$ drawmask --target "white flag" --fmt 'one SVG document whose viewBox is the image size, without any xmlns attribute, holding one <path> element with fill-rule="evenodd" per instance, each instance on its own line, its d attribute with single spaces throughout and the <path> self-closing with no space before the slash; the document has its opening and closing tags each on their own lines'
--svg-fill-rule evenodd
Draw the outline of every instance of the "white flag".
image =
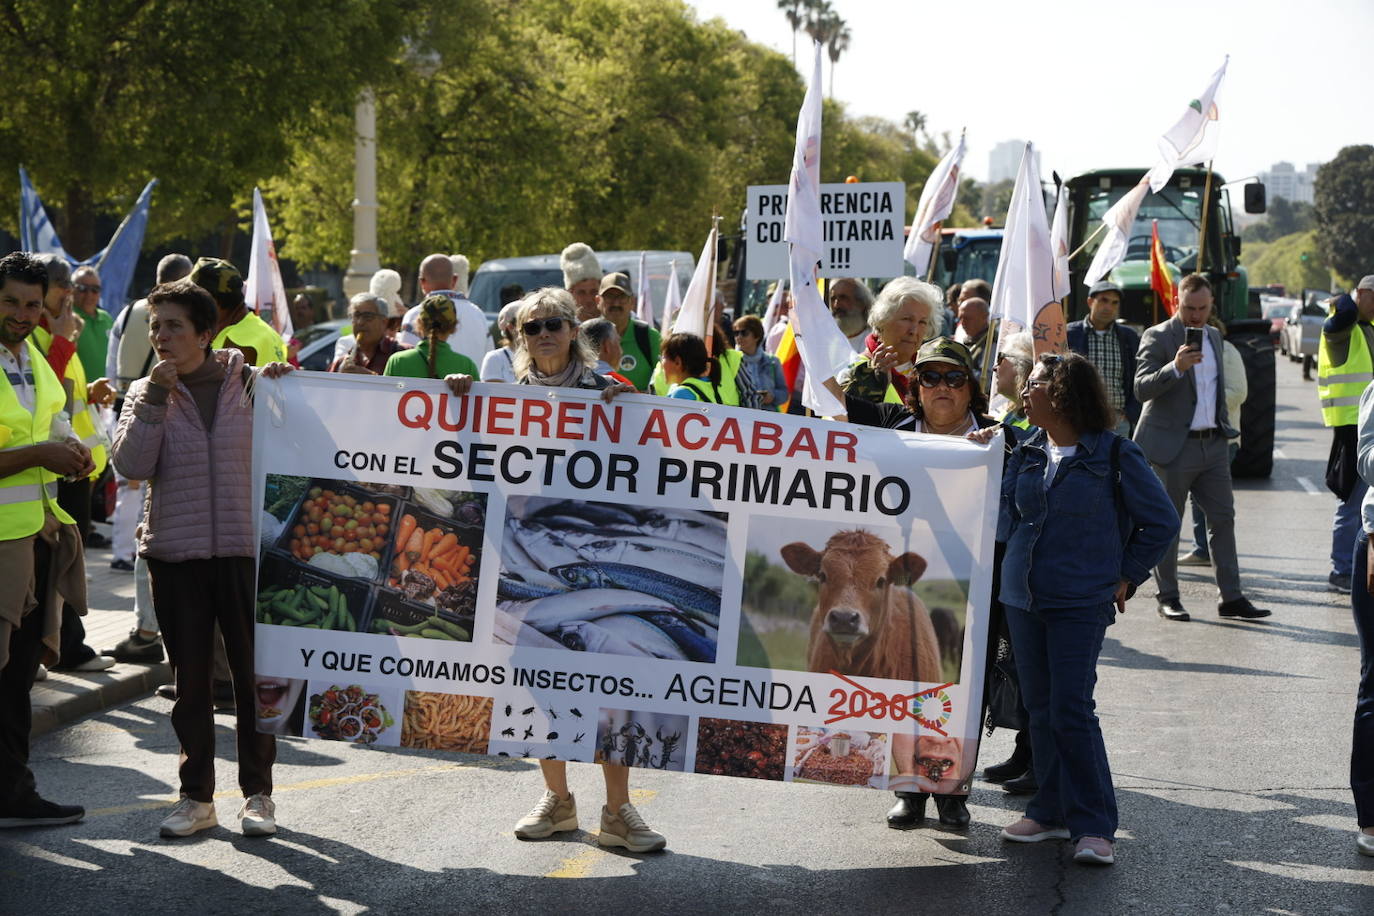
<svg viewBox="0 0 1374 916">
<path fill-rule="evenodd" d="M 1202 95 L 1191 101 L 1181 117 L 1158 141 L 1160 158 L 1148 175 L 1151 190 L 1157 193 L 1166 186 L 1176 168 L 1203 163 L 1214 158 L 1217 146 L 1218 128 L 1218 113 L 1216 97 L 1229 63 L 1229 54 L 1223 64 L 1212 76 Z"/>
<path fill-rule="evenodd" d="M 255 187 L 253 194 L 253 230 L 249 266 L 244 290 L 247 309 L 256 312 L 288 341 L 294 334 L 293 325 L 268 221 L 260 191 Z"/>
<path fill-rule="evenodd" d="M 715 292 L 715 256 L 718 229 L 713 225 L 709 234 L 682 302 L 672 326 L 672 333 L 688 333 L 707 339 L 710 335 L 707 321 L 714 304 Z"/>
<path fill-rule="evenodd" d="M 995 277 L 989 311 L 991 317 L 1012 322 L 1027 330 L 1034 329 L 1036 317 L 1044 306 L 1057 300 L 1054 287 L 1055 256 L 1032 144 L 1026 143 L 1006 218 L 1001 255 Z"/>
<path fill-rule="evenodd" d="M 966 150 L 964 135 L 962 131 L 958 144 L 943 157 L 927 179 L 912 221 L 903 256 L 915 269 L 918 276 L 924 277 L 929 270 L 932 256 L 944 221 L 951 213 L 956 199 L 960 177 L 960 166 Z"/>
<path fill-rule="evenodd" d="M 649 279 L 646 263 L 646 252 L 641 251 L 638 262 L 637 308 L 636 315 L 640 320 L 652 326 L 654 322 L 654 312 Z"/>
<path fill-rule="evenodd" d="M 771 329 L 777 321 L 782 302 L 786 294 L 786 280 L 779 280 L 775 285 L 773 293 L 766 307 L 762 321 L 764 338 L 766 340 Z"/>
<path fill-rule="evenodd" d="M 821 45 L 814 42 L 814 62 L 810 82 L 799 114 L 785 223 L 785 238 L 789 245 L 789 269 L 794 305 L 791 320 L 794 336 L 806 374 L 803 403 L 821 416 L 844 415 L 846 406 L 823 385 L 854 359 L 853 350 L 821 299 L 816 283 L 817 264 L 823 252 L 819 172 L 822 124 Z"/>
<path fill-rule="evenodd" d="M 1054 259 L 1053 297 L 1062 303 L 1071 290 L 1069 260 L 1068 189 L 1066 184 L 1060 184 L 1051 226 L 1050 241 Z"/>
<path fill-rule="evenodd" d="M 1124 258 L 1134 221 L 1146 194 L 1150 191 L 1149 173 L 1141 181 L 1112 206 L 1103 216 L 1103 223 L 1106 227 L 1106 235 L 1101 243 L 1085 276 L 1085 285 L 1090 287 L 1111 272 Z"/>
<path fill-rule="evenodd" d="M 661 336 L 665 339 L 672 331 L 673 324 L 681 306 L 681 291 L 676 264 L 676 260 L 671 260 L 661 327 L 660 328 Z"/>
</svg>

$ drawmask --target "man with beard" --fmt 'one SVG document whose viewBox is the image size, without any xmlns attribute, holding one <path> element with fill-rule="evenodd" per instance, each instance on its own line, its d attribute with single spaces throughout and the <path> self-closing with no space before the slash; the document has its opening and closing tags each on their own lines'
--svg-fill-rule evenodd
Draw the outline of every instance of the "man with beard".
<svg viewBox="0 0 1374 916">
<path fill-rule="evenodd" d="M 597 300 L 600 315 L 613 324 L 619 337 L 622 354 L 618 365 L 612 366 L 641 392 L 647 391 L 654 368 L 658 363 L 661 337 L 658 331 L 634 316 L 635 300 L 628 275 L 622 272 L 607 274 L 600 282 Z"/>
<path fill-rule="evenodd" d="M 868 316 L 874 302 L 874 295 L 867 285 L 855 278 L 839 278 L 830 283 L 827 292 L 827 302 L 833 317 L 856 353 L 864 352 L 870 331 Z"/>
</svg>

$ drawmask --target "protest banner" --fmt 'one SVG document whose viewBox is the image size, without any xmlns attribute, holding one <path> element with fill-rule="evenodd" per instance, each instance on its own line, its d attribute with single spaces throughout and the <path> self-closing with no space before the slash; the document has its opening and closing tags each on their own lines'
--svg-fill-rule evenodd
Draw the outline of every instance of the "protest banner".
<svg viewBox="0 0 1374 916">
<path fill-rule="evenodd" d="M 514 757 L 607 761 L 674 771 L 883 788 L 965 793 L 976 758 L 1001 449 L 951 437 L 910 434 L 642 395 L 624 395 L 607 404 L 593 391 L 481 384 L 457 399 L 438 381 L 297 373 L 257 385 L 254 456 L 261 523 L 256 658 L 259 727 L 279 734 Z"/>
<path fill-rule="evenodd" d="M 851 276 L 869 278 L 895 277 L 903 274 L 905 186 L 902 181 L 820 184 L 823 253 L 820 272 L 821 277 Z M 785 225 L 788 185 L 749 186 L 747 190 L 747 233 L 748 255 L 745 263 L 746 279 L 771 280 L 788 276 L 788 253 L 785 238 Z"/>
</svg>

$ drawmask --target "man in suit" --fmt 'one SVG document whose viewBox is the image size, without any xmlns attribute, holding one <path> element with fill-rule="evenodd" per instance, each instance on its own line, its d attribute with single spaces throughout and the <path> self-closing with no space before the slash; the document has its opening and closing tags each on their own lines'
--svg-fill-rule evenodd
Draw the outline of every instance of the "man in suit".
<svg viewBox="0 0 1374 916">
<path fill-rule="evenodd" d="M 1241 592 L 1234 531 L 1234 507 L 1227 438 L 1235 434 L 1226 412 L 1221 333 L 1206 323 L 1214 305 L 1210 282 L 1201 274 L 1190 274 L 1180 282 L 1180 302 L 1176 316 L 1145 331 L 1137 357 L 1134 391 L 1143 408 L 1134 438 L 1152 464 L 1180 515 L 1189 492 L 1206 514 L 1215 579 L 1220 592 L 1219 616 L 1250 619 L 1270 616 L 1271 611 L 1256 608 Z M 1158 612 L 1165 620 L 1185 621 L 1191 618 L 1178 599 L 1177 538 L 1156 569 Z M 1202 331 L 1202 346 L 1190 347 L 1185 342 L 1190 327 Z"/>
<path fill-rule="evenodd" d="M 1088 314 L 1086 319 L 1069 323 L 1066 329 L 1068 347 L 1071 351 L 1083 355 L 1096 366 L 1102 376 L 1109 400 L 1116 413 L 1118 435 L 1128 436 L 1140 413 L 1140 405 L 1134 394 L 1134 380 L 1140 337 L 1131 327 L 1117 322 L 1121 301 L 1121 287 L 1110 281 L 1104 280 L 1092 285 L 1087 300 Z"/>
</svg>

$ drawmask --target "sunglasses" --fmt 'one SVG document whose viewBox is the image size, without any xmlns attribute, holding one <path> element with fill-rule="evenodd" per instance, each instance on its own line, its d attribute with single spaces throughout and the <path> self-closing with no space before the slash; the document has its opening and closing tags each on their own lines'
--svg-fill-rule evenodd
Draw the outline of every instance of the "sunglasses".
<svg viewBox="0 0 1374 916">
<path fill-rule="evenodd" d="M 521 324 L 521 330 L 526 337 L 535 337 L 543 331 L 551 333 L 558 333 L 564 325 L 566 319 L 556 316 L 542 319 L 535 319 Z"/>
<path fill-rule="evenodd" d="M 377 319 L 382 317 L 378 312 L 356 312 L 351 314 L 351 320 L 355 323 L 363 322 Z"/>
<path fill-rule="evenodd" d="M 933 370 L 926 370 L 921 372 L 918 377 L 921 386 L 926 388 L 933 389 L 939 386 L 942 382 L 951 389 L 958 389 L 963 387 L 968 379 L 968 373 L 957 369 L 944 372 Z"/>
<path fill-rule="evenodd" d="M 76 284 L 74 288 L 77 293 L 101 293 L 101 287 L 84 284 Z"/>
</svg>

